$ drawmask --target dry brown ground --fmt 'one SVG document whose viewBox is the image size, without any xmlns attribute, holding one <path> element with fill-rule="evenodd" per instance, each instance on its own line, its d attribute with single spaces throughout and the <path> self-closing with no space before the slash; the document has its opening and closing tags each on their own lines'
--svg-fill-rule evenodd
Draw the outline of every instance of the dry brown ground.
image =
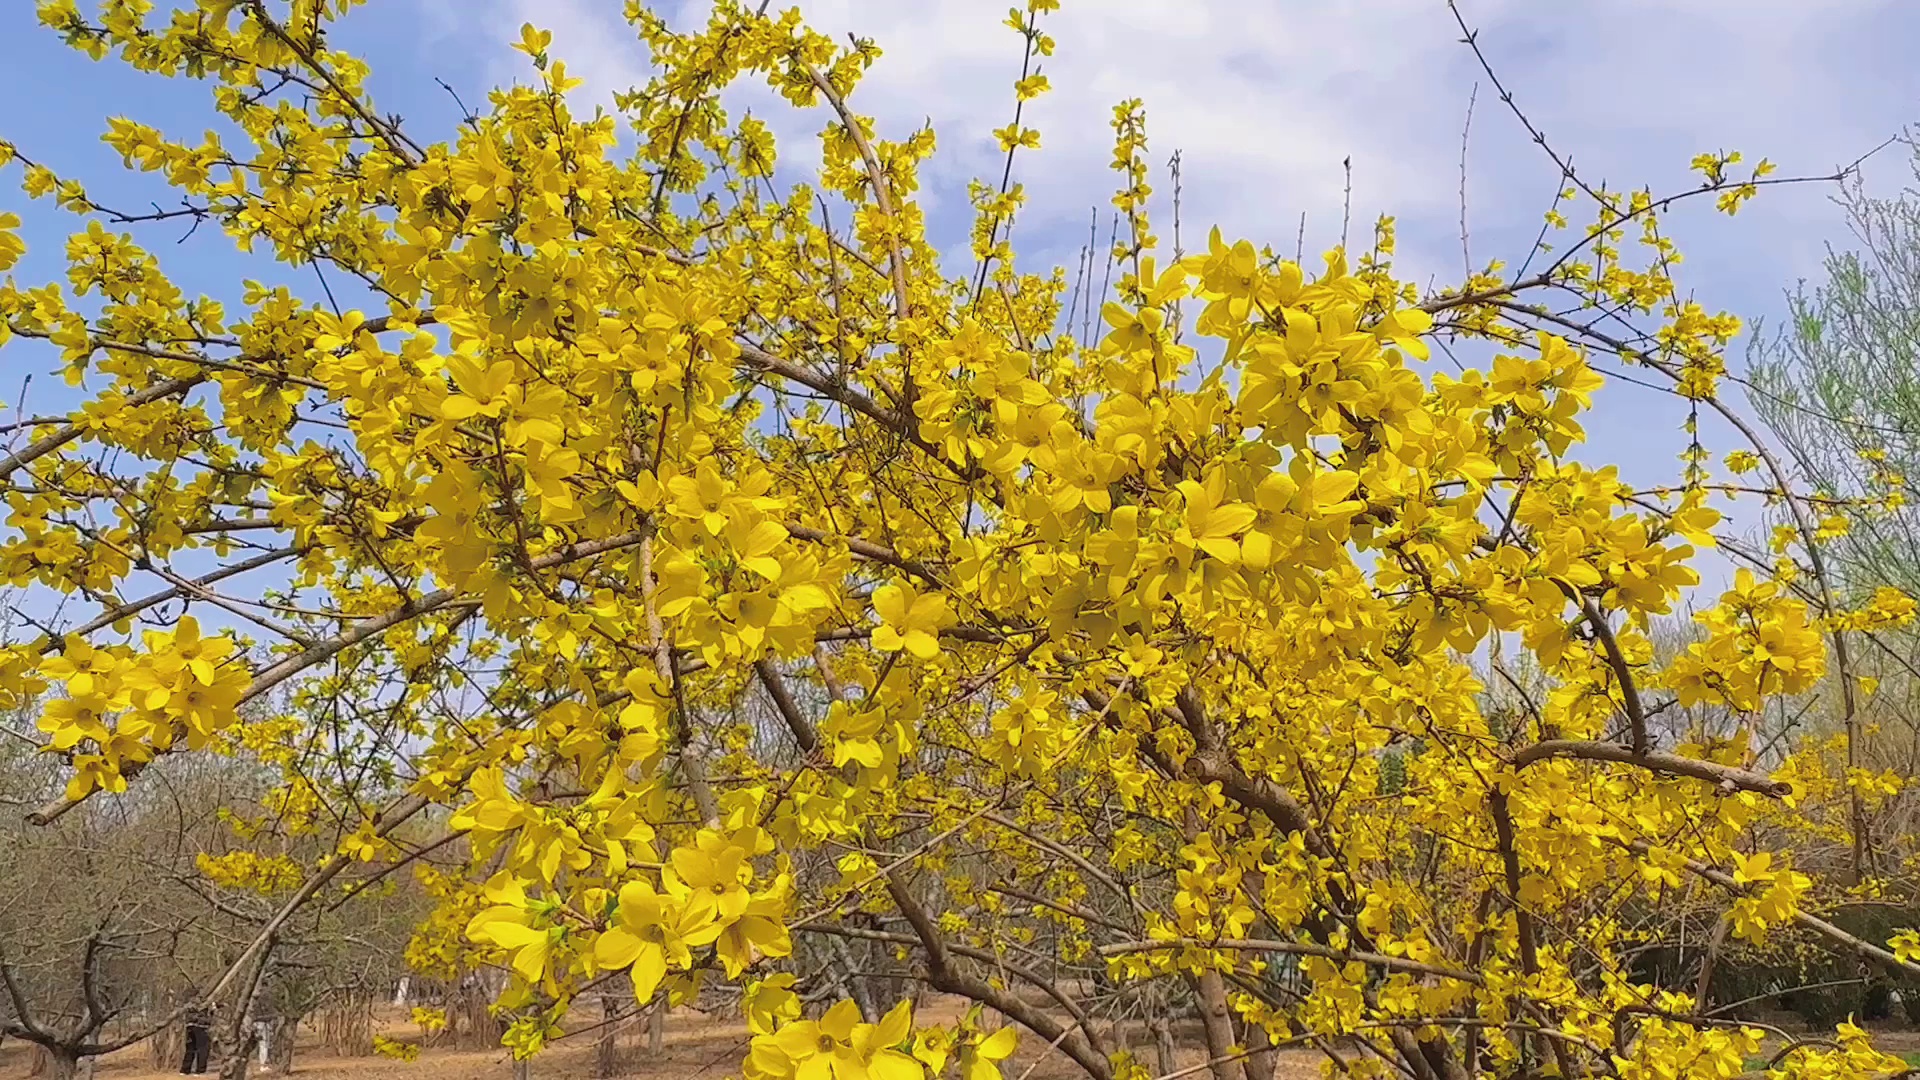
<svg viewBox="0 0 1920 1080">
<path fill-rule="evenodd" d="M 720 1080 L 736 1076 L 749 1033 L 732 1019 L 712 1019 L 684 1009 L 669 1017 L 663 1053 L 654 1057 L 646 1052 L 644 1031 L 638 1029 L 622 1034 L 623 1076 L 639 1080 Z M 304 1080 L 502 1080 L 512 1077 L 511 1061 L 503 1050 L 426 1049 L 417 1062 L 407 1063 L 376 1056 L 342 1057 L 326 1052 L 313 1031 L 303 1031 L 292 1074 Z M 584 1033 L 559 1041 L 534 1062 L 534 1080 L 588 1080 L 593 1076 L 594 1034 Z M 1078 1080 L 1083 1075 L 1070 1062 L 1030 1038 L 1005 1071 L 1006 1080 Z M 177 1075 L 172 1068 L 153 1070 L 144 1044 L 113 1054 L 98 1063 L 95 1080 L 161 1080 Z M 1319 1076 L 1320 1057 L 1310 1050 L 1283 1051 L 1276 1080 L 1306 1080 Z M 32 1048 L 13 1039 L 0 1048 L 0 1080 L 24 1080 L 29 1074 Z M 1877 1037 L 1882 1046 L 1896 1053 L 1920 1051 L 1920 1034 L 1909 1031 L 1882 1031 Z M 420 1034 L 396 1009 L 379 1025 L 383 1035 L 411 1041 Z M 1183 1067 L 1202 1064 L 1197 1031 L 1184 1031 L 1179 1064 Z M 953 1004 L 935 1001 L 923 1013 L 924 1018 L 950 1021 L 959 1011 Z M 253 1077 L 270 1078 L 278 1074 L 254 1070 Z"/>
<path fill-rule="evenodd" d="M 737 1076 L 749 1034 L 742 1024 L 682 1010 L 669 1017 L 663 1054 L 654 1057 L 646 1052 L 644 1029 L 622 1034 L 624 1077 L 636 1080 L 718 1080 Z M 308 1080 L 505 1080 L 513 1075 L 511 1062 L 504 1050 L 425 1049 L 417 1062 L 408 1063 L 376 1056 L 340 1058 L 320 1047 L 316 1033 L 304 1030 L 294 1058 L 293 1076 Z M 595 1034 L 583 1034 L 561 1040 L 534 1061 L 534 1080 L 588 1080 L 593 1074 Z M 1005 1070 L 1007 1080 L 1018 1080 L 1038 1061 L 1027 1080 L 1076 1080 L 1084 1075 L 1068 1061 L 1030 1037 Z M 96 1080 L 160 1080 L 177 1075 L 173 1068 L 153 1070 L 147 1048 L 142 1044 L 103 1058 L 96 1067 Z M 0 1080 L 14 1080 L 28 1076 L 31 1048 L 10 1039 L 0 1050 Z M 1304 1080 L 1319 1076 L 1319 1058 L 1311 1052 L 1286 1051 L 1276 1080 Z M 412 1041 L 420 1034 L 395 1011 L 380 1027 L 382 1034 Z M 1205 1059 L 1194 1031 L 1183 1042 L 1180 1065 L 1198 1065 Z M 957 1010 L 930 1003 L 942 1020 Z M 279 1074 L 255 1070 L 254 1077 L 273 1077 Z"/>
</svg>

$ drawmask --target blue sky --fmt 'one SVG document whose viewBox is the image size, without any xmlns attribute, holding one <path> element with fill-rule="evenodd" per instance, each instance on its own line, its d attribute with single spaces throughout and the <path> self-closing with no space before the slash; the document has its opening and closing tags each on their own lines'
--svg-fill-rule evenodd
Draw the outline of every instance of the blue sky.
<svg viewBox="0 0 1920 1080">
<path fill-rule="evenodd" d="M 1110 108 L 1124 96 L 1145 98 L 1156 159 L 1182 151 L 1187 242 L 1202 239 L 1207 224 L 1291 251 L 1303 212 L 1310 255 L 1338 238 L 1347 157 L 1351 157 L 1355 235 L 1380 211 L 1400 217 L 1403 273 L 1418 280 L 1458 277 L 1462 125 L 1478 84 L 1468 155 L 1467 202 L 1473 260 L 1523 257 L 1557 178 L 1495 95 L 1441 0 L 1069 0 L 1049 25 L 1060 46 L 1045 68 L 1057 89 L 1029 110 L 1046 146 L 1018 167 L 1033 199 L 1017 235 L 1029 266 L 1074 259 L 1090 205 L 1107 200 Z M 1689 185 L 1688 159 L 1719 147 L 1772 158 L 1786 174 L 1824 173 L 1900 131 L 1920 105 L 1920 78 L 1903 46 L 1920 34 L 1920 6 L 1862 0 L 1566 0 L 1461 0 L 1488 56 L 1530 117 L 1589 180 L 1669 191 Z M 1007 122 L 1020 42 L 1003 24 L 1007 0 L 827 0 L 802 7 L 822 29 L 873 35 L 886 52 L 855 104 L 897 135 L 931 119 L 943 137 L 922 198 L 946 244 L 965 244 L 965 180 L 997 169 L 988 130 Z M 589 82 L 579 94 L 590 100 L 645 80 L 645 52 L 618 18 L 621 0 L 372 0 L 335 32 L 335 42 L 371 59 L 381 111 L 401 114 L 421 142 L 450 135 L 460 114 L 435 79 L 447 81 L 471 104 L 525 69 L 507 46 L 524 19 L 556 31 L 555 52 Z M 202 86 L 136 75 L 115 62 L 93 63 L 35 27 L 30 0 L 0 2 L 0 95 L 17 104 L 0 123 L 0 138 L 128 208 L 168 196 L 153 176 L 128 175 L 98 138 L 108 115 L 124 114 L 175 134 L 194 135 L 207 123 Z M 1687 259 L 1685 282 L 1704 303 L 1752 318 L 1778 315 L 1784 287 L 1818 272 L 1823 243 L 1847 240 L 1828 187 L 1772 189 L 1730 222 L 1701 205 L 1672 219 Z M 1583 458 L 1618 461 L 1631 478 L 1648 483 L 1675 475 L 1681 412 L 1673 400 L 1616 383 L 1603 396 Z M 185 287 L 237 302 L 239 278 L 250 275 L 318 298 L 312 272 L 236 256 L 212 229 L 175 244 L 183 230 L 169 223 L 139 234 Z M 32 252 L 15 274 L 25 283 L 59 276 L 58 246 L 73 220 L 25 199 L 14 167 L 0 181 L 0 210 L 21 213 Z M 792 163 L 804 166 L 824 116 L 793 114 L 748 91 L 737 99 L 775 126 Z M 0 356 L 0 400 L 15 403 L 21 373 L 46 369 L 47 353 L 15 344 Z M 1891 192 L 1910 179 L 1908 154 L 1896 145 L 1867 164 L 1868 188 Z M 40 379 L 33 412 L 72 404 Z M 676 5 L 680 18 L 699 17 L 698 0 Z M 1710 442 L 1730 449 L 1725 432 L 1709 429 Z"/>
</svg>

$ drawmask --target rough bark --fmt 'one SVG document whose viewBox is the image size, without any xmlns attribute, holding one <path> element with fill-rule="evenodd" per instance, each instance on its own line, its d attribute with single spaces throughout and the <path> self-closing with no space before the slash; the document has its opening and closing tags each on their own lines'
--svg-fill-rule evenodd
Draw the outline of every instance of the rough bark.
<svg viewBox="0 0 1920 1080">
<path fill-rule="evenodd" d="M 293 1062 L 300 1021 L 298 1017 L 282 1017 L 276 1023 L 271 1036 L 271 1044 L 272 1052 L 269 1058 L 270 1063 L 275 1072 L 281 1075 L 286 1075 L 292 1071 Z"/>
<path fill-rule="evenodd" d="M 1245 1041 L 1251 1052 L 1244 1062 L 1245 1080 L 1272 1080 L 1276 1077 L 1279 1061 L 1266 1028 L 1257 1024 L 1246 1024 L 1245 1029 Z"/>
<path fill-rule="evenodd" d="M 1170 1020 L 1163 1014 L 1155 1017 L 1150 1023 L 1150 1029 L 1153 1037 L 1156 1060 L 1156 1074 L 1160 1076 L 1172 1075 L 1178 1069 L 1177 1050 Z"/>
<path fill-rule="evenodd" d="M 618 1034 L 619 1024 L 617 1020 L 619 1005 L 618 994 L 603 989 L 599 995 L 602 1013 L 602 1025 L 598 1034 L 593 1075 L 597 1078 L 609 1078 L 619 1074 Z"/>
<path fill-rule="evenodd" d="M 36 1070 L 32 1075 L 45 1077 L 49 1080 L 75 1080 L 78 1072 L 78 1059 L 70 1053 L 57 1048 L 41 1047 L 44 1052 L 43 1065 L 36 1065 Z"/>
<path fill-rule="evenodd" d="M 1188 976 L 1198 1002 L 1212 1080 L 1241 1080 L 1242 1071 L 1232 1059 L 1234 1040 L 1231 1013 L 1226 997 L 1224 982 L 1219 972 L 1210 970 L 1196 976 Z"/>
</svg>

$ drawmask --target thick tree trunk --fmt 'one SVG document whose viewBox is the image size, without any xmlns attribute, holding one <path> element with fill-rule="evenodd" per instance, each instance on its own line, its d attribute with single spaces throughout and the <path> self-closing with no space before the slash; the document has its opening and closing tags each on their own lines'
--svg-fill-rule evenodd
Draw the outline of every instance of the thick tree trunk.
<svg viewBox="0 0 1920 1080">
<path fill-rule="evenodd" d="M 224 1060 L 219 1067 L 218 1075 L 221 1080 L 248 1080 L 254 1061 L 254 1056 L 257 1046 L 257 1036 L 254 1027 L 249 1023 L 237 1044 L 230 1046 Z"/>
<path fill-rule="evenodd" d="M 1244 1074 L 1237 1061 L 1228 1060 L 1233 1054 L 1234 1041 L 1231 1014 L 1226 997 L 1223 977 L 1216 971 L 1209 970 L 1198 976 L 1189 977 L 1199 1005 L 1212 1080 L 1241 1080 Z"/>
<path fill-rule="evenodd" d="M 1156 1060 L 1156 1076 L 1166 1076 L 1174 1073 L 1178 1070 L 1177 1049 L 1170 1019 L 1162 1014 L 1155 1017 L 1150 1023 L 1150 1029 L 1153 1037 Z"/>
<path fill-rule="evenodd" d="M 648 1046 L 650 1057 L 657 1061 L 663 1052 L 667 1003 L 666 991 L 662 990 L 656 996 L 650 1011 L 649 1022 Z"/>
<path fill-rule="evenodd" d="M 1245 1062 L 1246 1080 L 1273 1080 L 1277 1073 L 1278 1057 L 1265 1027 L 1250 1023 L 1245 1025 L 1245 1043 L 1252 1052 Z"/>
<path fill-rule="evenodd" d="M 77 1080 L 79 1072 L 79 1059 L 71 1053 L 60 1049 L 43 1047 L 45 1064 L 43 1070 L 36 1070 L 35 1075 L 43 1076 L 50 1080 Z"/>
<path fill-rule="evenodd" d="M 278 942 L 274 934 L 269 934 L 254 958 L 237 995 L 234 1014 L 223 1034 L 224 1038 L 216 1037 L 216 1050 L 224 1041 L 228 1053 L 217 1074 L 222 1080 L 247 1080 L 258 1045 L 260 1035 L 255 1020 L 255 1012 L 261 990 Z"/>
<path fill-rule="evenodd" d="M 617 1076 L 620 1071 L 617 1039 L 620 1023 L 616 1020 L 619 1008 L 619 995 L 603 989 L 599 995 L 602 1011 L 602 1024 L 598 1037 L 593 1075 L 597 1078 L 607 1078 Z"/>
<path fill-rule="evenodd" d="M 845 984 L 849 995 L 855 1002 L 864 1020 L 869 1023 L 877 1023 L 881 1016 L 880 1007 L 872 998 L 871 985 L 857 974 L 859 969 L 850 944 L 843 938 L 836 937 L 831 939 L 837 961 L 843 968 Z"/>
<path fill-rule="evenodd" d="M 291 1072 L 300 1021 L 299 1017 L 283 1018 L 277 1021 L 272 1035 L 270 1063 L 276 1072 L 283 1075 Z"/>
</svg>

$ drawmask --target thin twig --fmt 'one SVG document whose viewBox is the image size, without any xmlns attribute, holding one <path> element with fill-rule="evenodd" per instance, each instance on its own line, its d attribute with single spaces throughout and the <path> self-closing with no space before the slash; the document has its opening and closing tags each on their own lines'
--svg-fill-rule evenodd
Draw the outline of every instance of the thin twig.
<svg viewBox="0 0 1920 1080">
<path fill-rule="evenodd" d="M 1478 81 L 1471 90 L 1464 122 L 1461 141 L 1459 202 L 1460 206 L 1460 237 L 1465 274 L 1470 278 L 1474 272 L 1469 247 L 1468 206 L 1468 158 L 1472 120 L 1477 97 Z"/>
</svg>

